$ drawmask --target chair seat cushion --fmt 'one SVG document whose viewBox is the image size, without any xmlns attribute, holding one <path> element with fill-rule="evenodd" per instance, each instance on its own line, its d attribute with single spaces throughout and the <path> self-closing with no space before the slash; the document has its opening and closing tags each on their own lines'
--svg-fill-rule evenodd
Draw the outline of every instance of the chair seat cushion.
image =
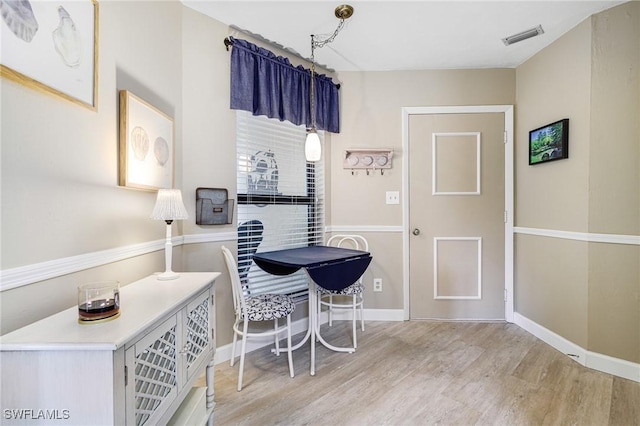
<svg viewBox="0 0 640 426">
<path fill-rule="evenodd" d="M 278 294 L 263 294 L 259 295 L 251 296 L 246 297 L 247 318 L 251 321 L 261 321 L 277 319 L 286 317 L 294 311 L 295 304 L 290 296 Z"/>
<path fill-rule="evenodd" d="M 326 289 L 320 286 L 317 286 L 318 291 L 319 291 L 323 294 L 345 295 L 349 295 L 360 294 L 364 292 L 364 285 L 358 282 L 356 282 L 350 286 L 341 290 L 335 291 Z"/>
</svg>

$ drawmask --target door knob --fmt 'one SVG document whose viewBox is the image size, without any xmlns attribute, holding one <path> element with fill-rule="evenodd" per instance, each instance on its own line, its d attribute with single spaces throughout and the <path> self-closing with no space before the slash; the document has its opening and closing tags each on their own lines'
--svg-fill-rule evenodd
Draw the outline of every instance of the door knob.
<svg viewBox="0 0 640 426">
<path fill-rule="evenodd" d="M 417 236 L 420 235 L 421 231 L 417 228 L 416 228 L 412 231 L 413 235 Z"/>
</svg>

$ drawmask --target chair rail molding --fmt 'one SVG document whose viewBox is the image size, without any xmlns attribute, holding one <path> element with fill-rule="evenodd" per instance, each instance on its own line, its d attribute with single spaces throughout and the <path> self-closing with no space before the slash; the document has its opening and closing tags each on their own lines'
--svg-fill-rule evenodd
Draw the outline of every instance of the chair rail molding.
<svg viewBox="0 0 640 426">
<path fill-rule="evenodd" d="M 151 241 L 119 247 L 36 263 L 8 269 L 0 270 L 0 292 L 69 274 L 74 273 L 157 251 L 164 250 L 165 239 Z M 173 247 L 188 244 L 218 243 L 237 240 L 237 231 L 231 231 L 224 232 L 193 234 L 172 237 Z M 403 232 L 402 226 L 327 226 L 324 232 Z"/>
<path fill-rule="evenodd" d="M 634 235 L 612 234 L 594 233 L 584 232 L 566 231 L 547 229 L 523 227 L 516 226 L 513 233 L 547 237 L 599 243 L 635 245 L 640 245 L 640 236 Z"/>
<path fill-rule="evenodd" d="M 164 250 L 165 239 L 157 240 L 78 255 L 7 269 L 0 271 L 0 292 L 69 274 L 74 273 L 157 251 Z M 196 244 L 231 241 L 237 239 L 237 232 L 225 232 L 177 236 L 172 238 L 172 245 L 177 246 L 185 244 Z"/>
<path fill-rule="evenodd" d="M 334 225 L 325 227 L 325 232 L 329 233 L 334 232 L 353 233 L 374 232 L 402 233 L 404 229 L 401 225 L 395 226 L 371 225 Z"/>
</svg>

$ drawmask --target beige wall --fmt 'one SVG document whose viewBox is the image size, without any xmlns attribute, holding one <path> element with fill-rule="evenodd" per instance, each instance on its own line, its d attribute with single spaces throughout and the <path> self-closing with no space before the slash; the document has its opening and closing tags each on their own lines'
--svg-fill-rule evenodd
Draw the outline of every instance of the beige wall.
<svg viewBox="0 0 640 426">
<path fill-rule="evenodd" d="M 591 46 L 590 41 L 591 25 L 588 19 L 527 61 L 516 69 L 516 83 L 517 99 L 516 116 L 515 177 L 517 188 L 515 196 L 516 226 L 586 232 L 588 228 L 588 207 L 590 95 L 590 82 Z M 564 118 L 569 118 L 569 159 L 532 166 L 528 165 L 528 131 Z"/>
<path fill-rule="evenodd" d="M 118 2 L 100 2 L 100 42 L 98 111 L 94 112 L 67 101 L 28 88 L 3 78 L 0 83 L 2 87 L 2 252 L 1 267 L 5 269 L 153 239 L 161 235 L 156 224 L 147 219 L 155 198 L 155 193 L 127 190 L 117 186 L 118 156 L 118 89 L 128 89 L 174 117 L 181 107 L 180 62 L 174 59 L 181 56 L 180 41 L 173 36 L 181 32 L 181 7 L 176 3 L 149 4 Z M 150 52 L 149 45 L 157 42 L 164 47 Z M 180 178 L 181 164 L 176 162 L 176 177 Z M 176 121 L 176 134 L 180 135 L 181 123 Z M 181 140 L 177 140 L 177 153 L 180 154 Z"/>
<path fill-rule="evenodd" d="M 589 179 L 589 232 L 608 233 L 628 235 L 640 235 L 640 30 L 640 2 L 635 1 L 593 16 L 591 79 L 591 109 Z"/>
<path fill-rule="evenodd" d="M 2 93 L 1 141 L 2 145 L 1 266 L 3 270 L 156 240 L 164 237 L 164 225 L 148 219 L 155 201 L 155 193 L 118 188 L 118 90 L 127 89 L 176 118 L 176 186 L 181 186 L 182 126 L 180 114 L 182 104 L 181 31 L 182 6 L 177 2 L 135 2 L 101 1 L 99 5 L 100 20 L 99 49 L 99 89 L 97 113 L 54 96 L 33 90 L 3 78 L 0 82 Z M 1 297 L 1 332 L 4 333 L 77 303 L 76 286 L 88 280 L 116 279 L 125 284 L 162 269 L 162 253 L 155 253 L 2 292 Z M 180 225 L 174 225 L 174 233 L 178 231 Z"/>
<path fill-rule="evenodd" d="M 632 2 L 594 16 L 592 37 L 591 134 L 589 172 L 589 232 L 628 235 L 640 235 L 640 2 Z M 589 350 L 640 363 L 640 247 L 636 246 L 589 243 L 589 307 L 588 312 Z"/>
<path fill-rule="evenodd" d="M 366 227 L 402 226 L 402 205 L 386 205 L 385 200 L 386 191 L 402 191 L 403 161 L 401 107 L 419 106 L 477 105 L 492 104 L 515 104 L 515 73 L 513 69 L 488 69 L 484 70 L 441 70 L 398 72 L 341 72 L 338 77 L 342 83 L 341 94 L 341 133 L 332 135 L 331 144 L 331 226 Z M 371 289 L 373 277 L 383 278 L 383 293 L 366 293 L 367 308 L 378 309 L 403 309 L 402 233 L 364 232 L 365 236 L 373 241 L 372 248 L 374 258 L 365 278 L 365 284 Z M 353 176 L 350 170 L 343 168 L 344 151 L 350 148 L 390 148 L 394 150 L 393 167 L 382 175 L 378 172 L 368 175 L 363 171 L 358 171 Z"/>
<path fill-rule="evenodd" d="M 517 68 L 516 199 L 516 226 L 554 231 L 638 235 L 640 224 L 640 178 L 640 133 L 639 129 L 640 105 L 639 63 L 640 57 L 640 2 L 630 2 L 599 14 L 585 21 Z M 640 361 L 640 296 L 639 251 L 637 246 L 583 242 L 521 234 L 515 238 L 515 284 L 517 312 L 588 350 L 635 362 Z M 562 118 L 570 118 L 569 159 L 535 166 L 527 166 L 528 131 Z"/>
<path fill-rule="evenodd" d="M 421 106 L 477 105 L 492 104 L 515 104 L 515 74 L 513 69 L 493 69 L 488 70 L 442 70 L 399 72 L 340 72 L 339 77 L 343 84 L 341 90 L 341 132 L 332 136 L 330 160 L 332 164 L 332 225 L 402 225 L 402 214 L 401 205 L 385 205 L 385 191 L 401 191 L 402 179 L 402 144 L 401 107 Z M 343 169 L 344 151 L 349 148 L 390 148 L 394 150 L 393 167 L 382 176 L 378 173 L 368 176 L 362 170 L 352 177 L 350 170 Z"/>
<path fill-rule="evenodd" d="M 189 8 L 183 8 L 182 58 L 183 78 L 182 86 L 184 127 L 183 164 L 183 198 L 192 218 L 185 222 L 183 228 L 185 235 L 224 232 L 235 232 L 235 225 L 203 226 L 195 225 L 195 189 L 201 187 L 226 188 L 232 199 L 236 191 L 236 177 L 235 112 L 229 109 L 229 55 L 222 41 L 228 34 L 228 27 Z M 223 345 L 232 342 L 232 326 L 234 315 L 230 283 L 220 248 L 224 244 L 234 251 L 237 243 L 229 241 L 222 243 L 190 244 L 183 246 L 183 266 L 185 271 L 219 271 L 223 273 L 216 283 L 216 301 L 217 345 Z"/>
<path fill-rule="evenodd" d="M 516 69 L 517 106 L 516 111 L 515 180 L 515 226 L 567 231 L 588 232 L 588 196 L 590 104 L 591 24 L 588 19 Z M 515 311 L 583 347 L 587 347 L 587 323 L 588 285 L 587 280 L 588 252 L 584 243 L 570 242 L 557 239 L 518 235 L 515 240 Z M 569 118 L 569 159 L 532 166 L 528 166 L 528 131 L 563 118 Z"/>
<path fill-rule="evenodd" d="M 514 289 L 516 301 L 515 311 L 533 321 L 584 348 L 588 347 L 588 269 L 588 249 L 586 243 L 575 241 L 517 234 L 514 239 L 515 255 L 515 270 Z"/>
</svg>

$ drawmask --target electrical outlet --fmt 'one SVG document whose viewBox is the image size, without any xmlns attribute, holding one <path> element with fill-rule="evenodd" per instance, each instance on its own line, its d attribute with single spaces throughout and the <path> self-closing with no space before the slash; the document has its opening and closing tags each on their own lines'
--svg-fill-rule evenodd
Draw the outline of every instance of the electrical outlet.
<svg viewBox="0 0 640 426">
<path fill-rule="evenodd" d="M 373 291 L 376 292 L 382 292 L 382 279 L 380 278 L 374 278 L 373 283 Z"/>
<path fill-rule="evenodd" d="M 399 204 L 399 192 L 397 191 L 387 191 L 386 194 L 386 204 Z"/>
</svg>

